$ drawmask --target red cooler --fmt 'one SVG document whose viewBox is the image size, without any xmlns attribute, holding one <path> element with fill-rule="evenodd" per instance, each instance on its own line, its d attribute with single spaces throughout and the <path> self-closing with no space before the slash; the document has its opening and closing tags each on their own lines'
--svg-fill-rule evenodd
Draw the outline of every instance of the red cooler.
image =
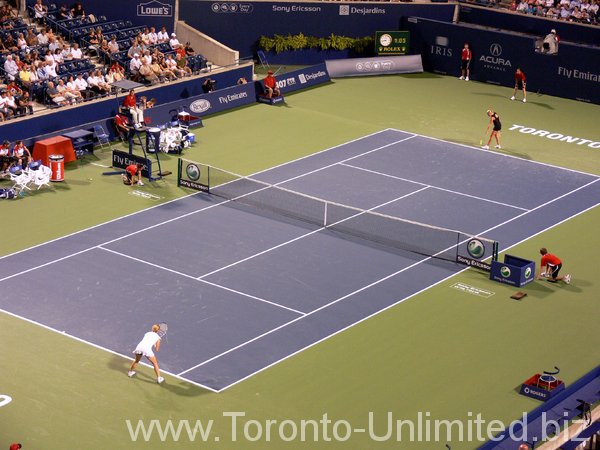
<svg viewBox="0 0 600 450">
<path fill-rule="evenodd" d="M 54 155 L 49 155 L 49 161 L 51 173 L 50 181 L 64 181 L 64 156 L 62 155 L 52 154 Z"/>
</svg>

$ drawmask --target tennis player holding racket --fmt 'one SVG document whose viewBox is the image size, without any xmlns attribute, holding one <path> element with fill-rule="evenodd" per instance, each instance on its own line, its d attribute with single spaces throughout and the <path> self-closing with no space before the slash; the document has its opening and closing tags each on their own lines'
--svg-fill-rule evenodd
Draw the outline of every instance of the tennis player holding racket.
<svg viewBox="0 0 600 450">
<path fill-rule="evenodd" d="M 488 109 L 486 113 L 490 120 L 486 129 L 485 135 L 486 136 L 491 126 L 492 129 L 487 144 L 482 147 L 482 148 L 487 150 L 494 137 L 496 142 L 495 149 L 501 149 L 500 141 L 501 129 L 502 128 L 499 115 L 494 111 L 492 109 Z"/>
<path fill-rule="evenodd" d="M 133 377 L 136 373 L 134 369 L 140 361 L 143 355 L 152 363 L 157 379 L 157 383 L 161 384 L 165 380 L 160 374 L 160 370 L 157 359 L 153 351 L 153 346 L 156 352 L 160 350 L 161 337 L 158 333 L 160 330 L 160 325 L 154 324 L 149 332 L 145 333 L 143 338 L 137 346 L 133 353 L 135 354 L 135 358 L 127 374 L 129 377 Z"/>
</svg>

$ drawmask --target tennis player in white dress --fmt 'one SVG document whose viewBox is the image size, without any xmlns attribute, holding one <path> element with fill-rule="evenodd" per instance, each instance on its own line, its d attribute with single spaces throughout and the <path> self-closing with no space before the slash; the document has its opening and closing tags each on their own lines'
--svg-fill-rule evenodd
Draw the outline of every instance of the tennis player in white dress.
<svg viewBox="0 0 600 450">
<path fill-rule="evenodd" d="M 152 364 L 157 378 L 157 383 L 161 383 L 165 380 L 160 374 L 158 362 L 154 353 L 153 346 L 156 352 L 158 352 L 160 348 L 161 338 L 157 333 L 160 329 L 159 325 L 156 324 L 152 326 L 152 330 L 144 334 L 143 338 L 137 346 L 133 353 L 135 354 L 135 359 L 128 372 L 128 377 L 133 377 L 135 374 L 135 368 L 144 355 Z"/>
</svg>

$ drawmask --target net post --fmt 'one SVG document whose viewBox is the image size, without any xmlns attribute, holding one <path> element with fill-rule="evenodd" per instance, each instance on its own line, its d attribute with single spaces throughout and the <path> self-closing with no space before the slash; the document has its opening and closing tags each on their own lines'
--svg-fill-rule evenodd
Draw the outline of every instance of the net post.
<svg viewBox="0 0 600 450">
<path fill-rule="evenodd" d="M 177 178 L 177 187 L 179 187 L 181 186 L 180 182 L 182 173 L 182 158 L 178 158 Z"/>
<path fill-rule="evenodd" d="M 494 241 L 493 248 L 493 253 L 492 257 L 493 261 L 498 261 L 498 253 L 499 243 L 496 241 Z"/>
<path fill-rule="evenodd" d="M 210 189 L 211 185 L 210 180 L 210 172 L 211 166 L 207 165 L 207 183 L 208 189 L 207 187 L 207 192 L 210 193 Z"/>
</svg>

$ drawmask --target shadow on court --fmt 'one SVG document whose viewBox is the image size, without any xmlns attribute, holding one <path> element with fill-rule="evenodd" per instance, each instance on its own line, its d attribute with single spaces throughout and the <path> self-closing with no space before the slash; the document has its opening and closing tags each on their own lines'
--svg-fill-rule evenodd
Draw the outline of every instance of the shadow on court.
<svg viewBox="0 0 600 450">
<path fill-rule="evenodd" d="M 107 365 L 109 369 L 116 371 L 122 374 L 125 381 L 141 383 L 156 384 L 156 379 L 153 368 L 142 364 L 143 360 L 136 368 L 136 374 L 132 379 L 128 379 L 127 374 L 131 361 L 117 355 L 112 355 Z M 166 381 L 161 384 L 160 388 L 165 389 L 174 394 L 179 396 L 192 397 L 197 397 L 211 392 L 191 383 L 186 382 L 165 374 Z"/>
</svg>

